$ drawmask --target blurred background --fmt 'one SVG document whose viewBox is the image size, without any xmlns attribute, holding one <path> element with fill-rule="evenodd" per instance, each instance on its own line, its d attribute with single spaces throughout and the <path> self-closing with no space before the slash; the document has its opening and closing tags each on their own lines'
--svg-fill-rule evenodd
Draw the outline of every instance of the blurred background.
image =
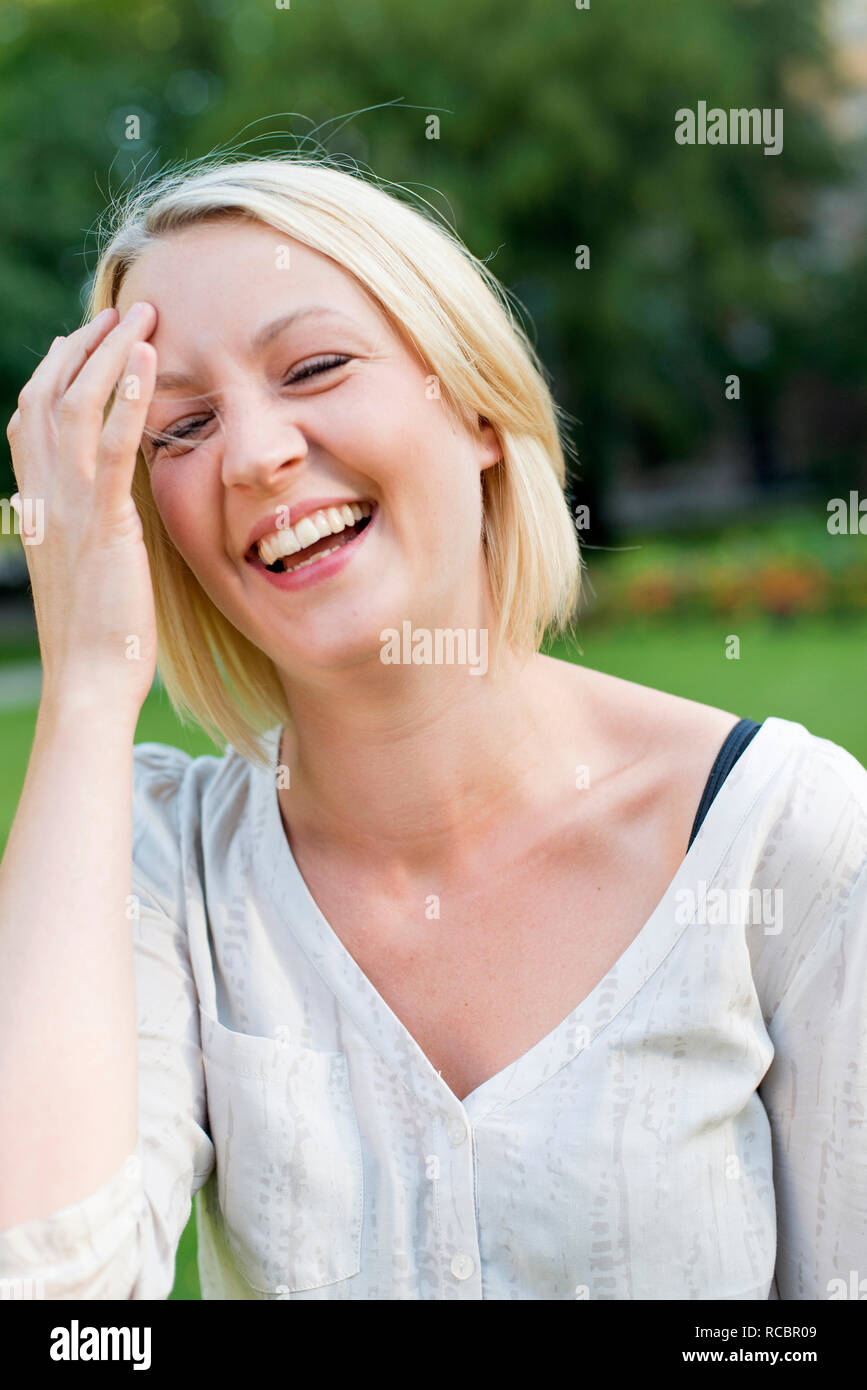
<svg viewBox="0 0 867 1390">
<path fill-rule="evenodd" d="M 773 715 L 798 721 L 867 761 L 864 695 L 867 636 L 867 10 L 862 0 L 528 0 L 515 7 L 490 0 L 149 0 L 119 9 L 114 0 L 8 0 L 0 14 L 0 279 L 0 410 L 8 421 L 20 390 L 54 339 L 78 326 L 96 257 L 96 222 L 110 200 L 170 161 L 228 148 L 257 155 L 301 148 L 346 158 L 428 200 L 518 299 L 570 428 L 570 499 L 585 551 L 585 594 L 577 640 L 547 644 L 559 656 L 758 719 Z M 39 655 L 22 546 L 7 505 L 0 534 L 0 840 L 7 834 L 24 777 L 39 696 Z M 783 111 L 783 149 L 766 155 L 762 144 L 678 144 L 675 112 L 698 105 Z M 179 726 L 157 681 L 142 713 L 137 738 L 214 751 L 201 731 Z M 180 1246 L 175 1299 L 199 1298 L 192 1222 Z M 0 502 L 16 490 L 7 449 L 0 460 Z"/>
</svg>

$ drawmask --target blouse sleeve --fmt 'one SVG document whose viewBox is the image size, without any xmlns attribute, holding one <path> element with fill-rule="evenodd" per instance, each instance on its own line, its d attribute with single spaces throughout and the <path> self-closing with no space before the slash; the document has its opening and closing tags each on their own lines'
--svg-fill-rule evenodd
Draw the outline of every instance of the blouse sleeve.
<svg viewBox="0 0 867 1390">
<path fill-rule="evenodd" d="M 781 893 L 781 909 L 772 931 L 756 938 L 754 972 L 775 1054 L 759 1091 L 771 1124 L 777 1216 L 776 1286 L 780 1300 L 824 1300 L 867 1296 L 867 772 L 847 752 L 826 741 L 808 737 L 793 767 L 792 792 L 765 845 L 758 870 L 759 885 Z"/>
<path fill-rule="evenodd" d="M 102 1186 L 71 1206 L 0 1232 L 0 1278 L 34 1296 L 52 1299 L 166 1299 L 173 1287 L 177 1246 L 191 1212 L 192 1198 L 213 1171 L 214 1151 L 208 1134 L 196 991 L 187 944 L 180 860 L 178 790 L 189 756 L 165 745 L 143 744 L 134 748 L 133 867 L 128 927 L 133 934 L 138 1024 L 139 1130 L 136 1148 Z"/>
</svg>

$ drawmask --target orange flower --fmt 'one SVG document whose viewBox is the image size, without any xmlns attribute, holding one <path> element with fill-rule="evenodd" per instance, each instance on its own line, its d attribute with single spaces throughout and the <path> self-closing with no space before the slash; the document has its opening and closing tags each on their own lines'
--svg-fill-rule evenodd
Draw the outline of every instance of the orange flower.
<svg viewBox="0 0 867 1390">
<path fill-rule="evenodd" d="M 631 584 L 628 597 L 630 606 L 634 611 L 645 614 L 667 612 L 673 607 L 677 596 L 677 587 L 672 576 L 662 570 L 652 570 L 636 577 Z"/>
<path fill-rule="evenodd" d="M 827 594 L 828 582 L 824 572 L 808 561 L 799 564 L 789 561 L 779 561 L 764 567 L 757 576 L 757 588 L 762 607 L 766 612 L 779 616 L 790 616 L 801 613 L 821 611 Z"/>
</svg>

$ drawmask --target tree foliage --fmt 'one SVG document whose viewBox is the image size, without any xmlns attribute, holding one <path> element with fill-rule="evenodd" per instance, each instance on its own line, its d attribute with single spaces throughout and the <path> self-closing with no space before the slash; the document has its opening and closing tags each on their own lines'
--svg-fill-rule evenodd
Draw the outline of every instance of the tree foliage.
<svg viewBox="0 0 867 1390">
<path fill-rule="evenodd" d="M 94 223 L 111 194 L 170 160 L 230 145 L 256 154 L 291 148 L 312 131 L 323 145 L 430 199 L 527 308 L 558 399 L 573 416 L 581 487 L 596 498 L 624 441 L 635 441 L 647 467 L 659 459 L 685 457 L 724 415 L 723 379 L 740 372 L 745 419 L 763 420 L 789 382 L 806 369 L 843 384 L 863 380 L 867 260 L 840 258 L 822 216 L 822 189 L 853 185 L 864 149 L 839 144 L 825 116 L 839 86 L 818 0 L 593 0 L 586 11 L 565 0 L 525 0 L 516 8 L 489 0 L 293 0 L 286 9 L 262 0 L 152 0 L 122 8 L 112 0 L 42 1 L 0 17 L 0 136 L 6 169 L 0 190 L 0 295 L 5 323 L 0 348 L 0 396 L 9 416 L 18 390 L 53 337 L 80 322 L 82 289 L 95 260 Z M 703 101 L 722 108 L 783 108 L 783 153 L 767 157 L 758 146 L 681 146 L 674 139 L 676 110 Z M 141 140 L 125 138 L 130 113 L 141 119 Z M 590 267 L 576 269 L 576 247 L 587 245 Z"/>
</svg>

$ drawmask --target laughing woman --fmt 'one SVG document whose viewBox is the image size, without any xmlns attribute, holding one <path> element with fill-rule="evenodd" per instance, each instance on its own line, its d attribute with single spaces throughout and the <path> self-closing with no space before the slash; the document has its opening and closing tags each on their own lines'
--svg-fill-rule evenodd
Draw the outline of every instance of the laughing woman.
<svg viewBox="0 0 867 1390">
<path fill-rule="evenodd" d="M 0 874 L 1 1276 L 42 1280 L 47 1297 L 163 1299 L 172 1288 L 177 1244 L 196 1198 L 202 1292 L 206 1299 L 824 1299 L 867 1262 L 867 773 L 847 752 L 786 719 L 749 720 L 540 655 L 540 635 L 571 620 L 580 576 L 577 540 L 566 502 L 558 417 L 541 368 L 496 282 L 445 227 L 368 179 L 293 158 L 196 165 L 150 185 L 123 208 L 99 259 L 86 325 L 53 344 L 24 390 L 8 430 L 21 497 L 45 499 L 45 539 L 27 548 L 45 675 L 28 774 Z M 158 658 L 171 700 L 227 744 L 224 757 L 196 757 L 133 738 Z"/>
</svg>

